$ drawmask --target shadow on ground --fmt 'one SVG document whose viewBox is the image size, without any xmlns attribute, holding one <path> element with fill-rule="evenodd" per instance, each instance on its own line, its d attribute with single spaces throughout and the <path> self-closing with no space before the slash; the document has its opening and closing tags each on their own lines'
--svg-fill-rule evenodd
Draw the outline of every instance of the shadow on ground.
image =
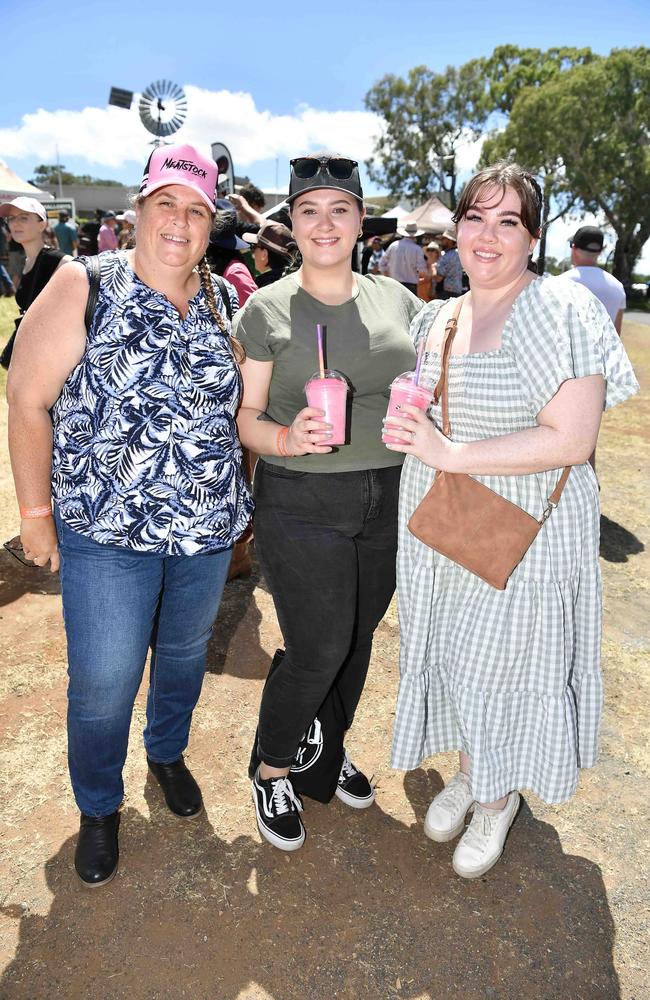
<svg viewBox="0 0 650 1000">
<path fill-rule="evenodd" d="M 504 859 L 492 873 L 471 883 L 456 878 L 449 865 L 454 845 L 434 845 L 422 835 L 421 824 L 429 800 L 442 784 L 439 773 L 420 769 L 405 775 L 405 786 L 416 820 L 413 824 L 398 822 L 376 805 L 364 813 L 347 809 L 336 800 L 327 807 L 307 802 L 308 839 L 303 851 L 289 857 L 246 835 L 229 842 L 220 838 L 206 815 L 191 823 L 175 820 L 162 806 L 156 786 L 145 787 L 151 819 L 127 807 L 121 826 L 121 872 L 110 886 L 94 892 L 82 889 L 72 873 L 74 838 L 69 838 L 44 867 L 53 902 L 46 917 L 24 913 L 18 905 L 3 911 L 20 922 L 20 941 L 0 984 L 0 995 L 7 1000 L 100 997 L 104 1000 L 175 1000 L 181 996 L 233 1000 L 248 987 L 246 996 L 290 1000 L 341 998 L 348 1000 L 385 1000 L 390 997 L 477 1000 L 615 1000 L 620 994 L 612 959 L 614 929 L 599 867 L 581 857 L 563 854 L 554 828 L 535 819 L 525 803 L 512 830 Z"/>
<path fill-rule="evenodd" d="M 623 563 L 628 562 L 628 557 L 645 551 L 645 546 L 639 538 L 621 525 L 611 520 L 606 515 L 601 515 L 600 524 L 600 556 L 607 561 L 615 563 Z"/>
<path fill-rule="evenodd" d="M 4 548 L 0 547 L 0 608 L 5 607 L 26 594 L 44 594 L 49 595 L 61 593 L 58 574 L 53 574 L 47 569 L 23 564 L 7 552 Z"/>
<path fill-rule="evenodd" d="M 253 680 L 264 679 L 268 672 L 271 660 L 259 643 L 259 631 L 262 620 L 262 613 L 256 605 L 255 590 L 267 592 L 254 553 L 252 545 L 252 574 L 248 577 L 240 577 L 227 583 L 224 592 L 208 649 L 206 669 L 209 673 L 220 674 L 224 672 L 231 646 L 235 654 L 230 657 L 228 673 L 242 679 Z M 245 618 L 248 635 L 244 655 L 238 656 L 234 647 L 235 636 Z M 258 637 L 256 644 L 250 641 L 252 634 Z"/>
</svg>

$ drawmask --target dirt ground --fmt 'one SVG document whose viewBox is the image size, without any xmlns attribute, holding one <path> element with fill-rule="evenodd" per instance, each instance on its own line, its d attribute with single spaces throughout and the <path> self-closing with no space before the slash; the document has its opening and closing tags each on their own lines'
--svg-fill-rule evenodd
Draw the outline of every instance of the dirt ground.
<svg viewBox="0 0 650 1000">
<path fill-rule="evenodd" d="M 142 743 L 144 692 L 138 697 L 127 766 L 119 875 L 107 888 L 92 893 L 80 887 L 72 868 L 78 814 L 67 781 L 65 733 L 65 648 L 57 580 L 42 570 L 24 568 L 0 549 L 0 785 L 2 792 L 0 867 L 0 997 L 4 1000 L 71 998 L 150 1000 L 331 1000 L 443 1000 L 615 1000 L 646 1000 L 650 997 L 648 859 L 650 781 L 648 756 L 650 591 L 650 327 L 627 321 L 623 335 L 645 392 L 606 416 L 598 449 L 603 511 L 602 563 L 606 613 L 604 644 L 606 703 L 600 764 L 586 773 L 572 803 L 552 808 L 527 793 L 501 863 L 483 878 L 469 883 L 454 876 L 450 863 L 454 845 L 436 845 L 423 836 L 422 822 L 429 800 L 455 768 L 451 755 L 437 757 L 406 776 L 389 768 L 389 746 L 397 678 L 398 629 L 394 605 L 379 628 L 368 685 L 348 744 L 354 760 L 379 779 L 377 803 L 365 812 L 306 802 L 306 848 L 290 857 L 261 842 L 254 821 L 246 770 L 262 683 L 280 636 L 269 594 L 258 575 L 228 585 L 215 631 L 202 698 L 196 712 L 188 759 L 203 788 L 207 812 L 193 824 L 177 820 L 164 809 L 158 788 L 147 778 Z M 5 447 L 0 458 L 0 535 L 9 538 L 17 524 Z"/>
</svg>

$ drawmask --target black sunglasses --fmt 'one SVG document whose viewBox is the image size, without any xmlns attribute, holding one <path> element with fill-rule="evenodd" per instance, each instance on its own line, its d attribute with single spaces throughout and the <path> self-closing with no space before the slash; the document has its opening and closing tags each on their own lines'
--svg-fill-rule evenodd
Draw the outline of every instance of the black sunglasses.
<svg viewBox="0 0 650 1000">
<path fill-rule="evenodd" d="M 358 162 L 350 159 L 333 157 L 327 158 L 299 157 L 291 160 L 290 165 L 295 177 L 302 179 L 310 179 L 320 172 L 325 170 L 333 179 L 346 180 L 350 178 L 354 170 L 358 166 Z"/>
</svg>

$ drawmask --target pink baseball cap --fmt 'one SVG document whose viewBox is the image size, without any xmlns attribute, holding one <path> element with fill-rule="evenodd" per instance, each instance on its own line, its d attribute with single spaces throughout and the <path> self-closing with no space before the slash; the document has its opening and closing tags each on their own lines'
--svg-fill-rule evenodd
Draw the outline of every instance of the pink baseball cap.
<svg viewBox="0 0 650 1000">
<path fill-rule="evenodd" d="M 22 212 L 34 214 L 38 216 L 43 221 L 47 221 L 47 216 L 46 211 L 42 204 L 35 199 L 24 196 L 19 196 L 11 201 L 0 205 L 0 217 L 6 217 L 10 214 L 10 209 L 14 208 Z"/>
<path fill-rule="evenodd" d="M 146 197 L 162 187 L 176 184 L 186 186 L 195 190 L 210 209 L 212 213 L 216 212 L 215 200 L 218 177 L 218 168 L 214 161 L 204 156 L 189 144 L 160 146 L 154 149 L 145 168 L 139 192 L 140 196 Z"/>
</svg>

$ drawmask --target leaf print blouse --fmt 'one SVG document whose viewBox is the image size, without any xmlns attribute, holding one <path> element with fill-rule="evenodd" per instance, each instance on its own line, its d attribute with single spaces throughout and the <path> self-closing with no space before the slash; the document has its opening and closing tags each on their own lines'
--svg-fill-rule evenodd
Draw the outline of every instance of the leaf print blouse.
<svg viewBox="0 0 650 1000">
<path fill-rule="evenodd" d="M 101 286 L 83 357 L 70 374 L 53 409 L 53 494 L 59 513 L 70 528 L 96 541 L 160 555 L 190 555 L 216 552 L 230 547 L 247 526 L 253 504 L 243 475 L 235 419 L 240 396 L 240 378 L 227 335 L 217 327 L 202 289 L 190 300 L 185 321 L 164 295 L 150 288 L 135 275 L 122 251 L 100 254 Z M 215 297 L 227 322 L 219 291 L 215 285 Z M 75 259 L 88 269 L 87 258 Z"/>
</svg>

